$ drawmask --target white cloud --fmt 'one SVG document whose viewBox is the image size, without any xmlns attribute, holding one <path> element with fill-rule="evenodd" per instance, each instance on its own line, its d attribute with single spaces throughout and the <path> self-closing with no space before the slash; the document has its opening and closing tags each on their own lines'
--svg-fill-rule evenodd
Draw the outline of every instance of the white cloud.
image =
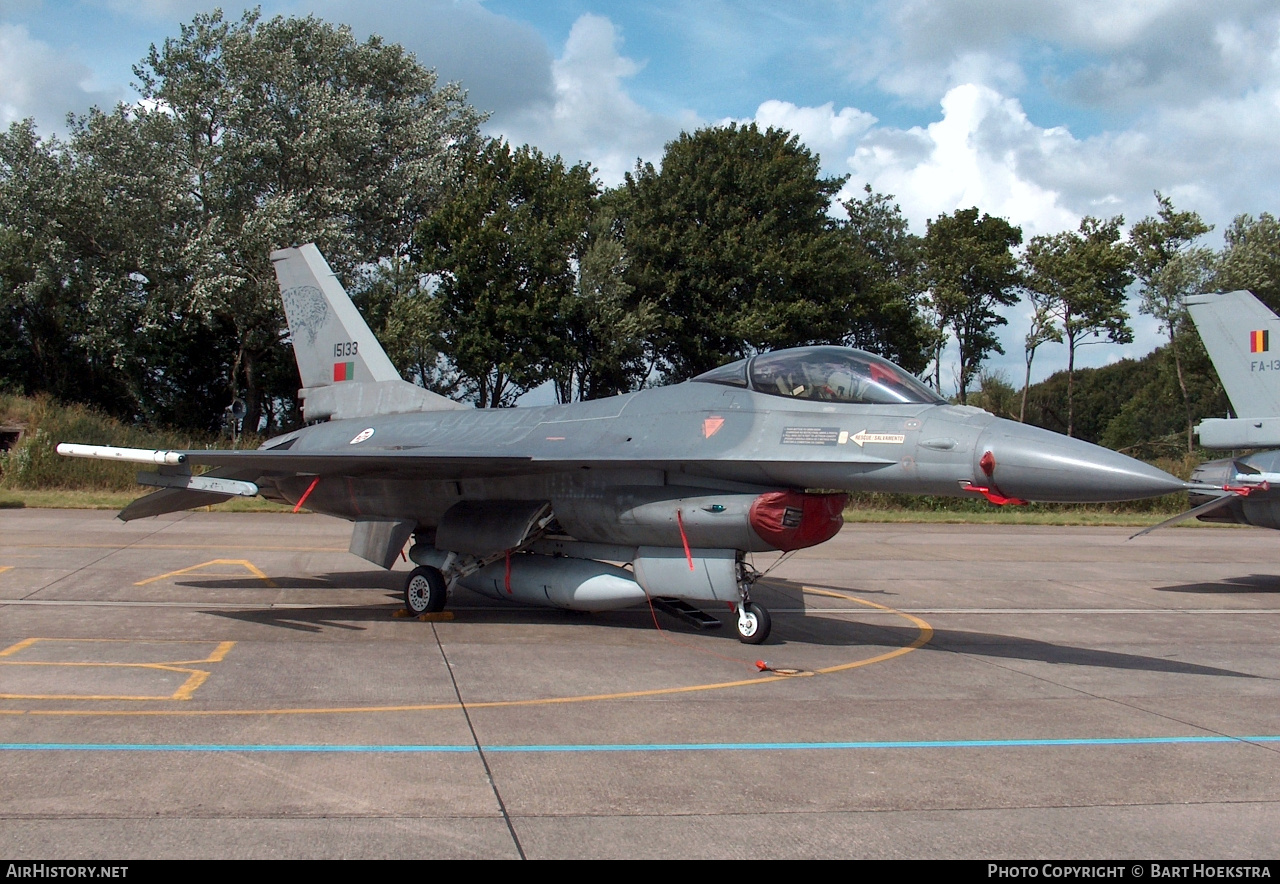
<svg viewBox="0 0 1280 884">
<path fill-rule="evenodd" d="M 1023 168 L 1023 156 L 1053 152 L 1068 135 L 1061 130 L 1038 130 L 1027 119 L 1018 103 L 983 86 L 967 85 L 952 88 L 942 100 L 942 118 L 926 127 L 903 133 L 919 143 L 905 158 L 893 149 L 893 139 L 879 140 L 873 132 L 850 158 L 851 186 L 858 188 L 866 181 L 879 191 L 893 193 L 916 229 L 923 230 L 924 220 L 971 205 L 1022 226 L 1026 235 L 1057 231 L 1077 224 L 1079 216 L 1062 205 L 1057 191 L 1027 176 Z"/>
<path fill-rule="evenodd" d="M 690 112 L 678 118 L 662 117 L 643 108 L 626 93 L 625 81 L 639 70 L 639 65 L 619 52 L 620 37 L 610 19 L 586 13 L 575 21 L 562 54 L 553 64 L 554 101 L 549 105 L 534 105 L 521 113 L 494 119 L 489 128 L 516 144 L 527 142 L 548 153 L 558 153 L 569 163 L 588 161 L 599 169 L 599 177 L 606 185 L 617 185 L 639 158 L 659 163 L 665 143 L 684 129 L 696 128 L 700 121 Z"/>
<path fill-rule="evenodd" d="M 1190 140 L 1241 130 L 1217 149 L 1228 156 L 1246 142 L 1263 151 L 1269 129 L 1257 122 L 1258 108 L 1247 111 L 1229 103 L 1212 114 L 1167 114 L 1152 132 L 1138 130 L 1078 139 L 1064 127 L 1040 127 L 1030 120 L 1018 101 L 985 86 L 966 84 L 949 89 L 939 104 L 940 117 L 928 125 L 904 128 L 881 125 L 868 113 L 854 108 L 800 107 L 781 101 L 764 101 L 754 118 L 758 124 L 778 126 L 796 132 L 810 149 L 822 151 L 825 173 L 851 175 L 841 198 L 858 197 L 865 182 L 878 192 L 892 194 L 916 233 L 924 234 L 927 220 L 971 205 L 1021 226 L 1025 238 L 1075 228 L 1085 213 L 1105 217 L 1123 213 L 1130 223 L 1156 210 L 1152 191 L 1158 189 L 1172 197 L 1176 206 L 1202 212 L 1208 220 L 1217 220 L 1213 181 L 1225 181 L 1228 171 L 1202 159 L 1211 150 L 1206 143 L 1195 150 L 1196 162 L 1184 155 Z M 1130 303 L 1135 339 L 1130 345 L 1085 346 L 1076 355 L 1081 367 L 1101 365 L 1126 357 L 1138 358 L 1163 343 L 1153 322 L 1138 314 L 1136 303 Z M 1022 343 L 1030 321 L 1024 304 L 1003 311 L 1009 322 L 999 333 L 1007 355 L 993 357 L 988 366 L 1020 382 L 1024 368 Z M 1033 381 L 1062 368 L 1062 349 L 1048 344 L 1037 357 Z M 1257 94 L 1251 101 L 1268 107 L 1280 100 Z M 1269 160 L 1279 170 L 1267 180 L 1280 180 L 1280 160 Z"/>
<path fill-rule="evenodd" d="M 68 59 L 66 55 L 31 37 L 24 26 L 0 23 L 0 126 L 6 128 L 13 122 L 32 116 L 38 121 L 45 133 L 64 131 L 64 121 L 68 112 L 84 113 L 93 105 L 111 107 L 120 96 L 116 92 L 91 89 L 92 70 Z"/>
<path fill-rule="evenodd" d="M 877 122 L 876 117 L 859 109 L 846 107 L 836 113 L 833 102 L 829 102 L 819 107 L 799 107 L 789 102 L 769 100 L 761 104 L 755 114 L 754 121 L 763 128 L 774 127 L 795 133 L 809 150 L 819 154 L 828 168 L 834 168 L 847 156 L 851 144 L 868 132 Z"/>
<path fill-rule="evenodd" d="M 908 0 L 891 7 L 875 33 L 846 36 L 840 62 L 856 81 L 874 84 L 886 92 L 915 102 L 931 103 L 956 86 L 973 82 L 1009 94 L 1046 94 L 1076 106 L 1140 115 L 1155 107 L 1188 106 L 1221 91 L 1244 91 L 1275 80 L 1278 72 L 1275 51 L 1280 39 L 1280 10 L 1272 0 L 1222 0 L 1212 4 L 1192 0 L 990 0 Z"/>
<path fill-rule="evenodd" d="M 165 21 L 178 20 L 188 20 L 198 13 L 211 11 L 210 4 L 201 0 L 91 0 L 91 5 L 100 6 L 116 14 L 138 19 L 145 19 Z M 224 4 L 227 9 L 237 8 L 236 4 Z M 238 18 L 237 12 L 231 17 Z"/>
<path fill-rule="evenodd" d="M 943 213 L 974 206 L 1023 226 L 1028 235 L 1076 226 L 1081 214 L 1062 205 L 1058 191 L 1027 173 L 1050 157 L 1077 144 L 1064 129 L 1042 129 L 1031 124 L 1016 100 L 1005 98 L 989 88 L 970 84 L 953 88 L 941 101 L 941 118 L 928 126 L 906 129 L 878 126 L 875 116 L 855 108 L 801 107 L 774 99 L 761 104 L 754 118 L 756 124 L 787 129 L 799 135 L 805 146 L 823 156 L 825 172 L 851 175 L 841 198 L 859 195 L 865 182 L 880 192 L 892 193 L 915 230 L 922 233 L 927 220 Z"/>
<path fill-rule="evenodd" d="M 311 12 L 329 21 L 347 23 L 360 38 L 375 33 L 410 50 L 421 65 L 435 70 L 442 82 L 459 82 L 467 91 L 469 104 L 499 119 L 532 105 L 549 105 L 554 98 L 551 73 L 552 57 L 540 35 L 532 26 L 495 14 L 473 0 L 384 0 L 375 4 L 353 4 L 332 0 L 311 3 Z"/>
</svg>

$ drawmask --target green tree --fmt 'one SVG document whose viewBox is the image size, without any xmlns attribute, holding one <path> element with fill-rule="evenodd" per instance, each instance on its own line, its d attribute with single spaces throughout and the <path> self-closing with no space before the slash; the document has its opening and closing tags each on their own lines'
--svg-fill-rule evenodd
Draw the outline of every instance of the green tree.
<svg viewBox="0 0 1280 884">
<path fill-rule="evenodd" d="M 1248 290 L 1265 303 L 1274 311 L 1280 311 L 1280 220 L 1268 213 L 1263 213 L 1256 219 L 1246 214 L 1238 215 L 1225 232 L 1225 246 L 1219 255 L 1216 276 L 1216 286 L 1223 291 Z"/>
<path fill-rule="evenodd" d="M 440 322 L 434 302 L 416 263 L 407 256 L 384 259 L 362 271 L 351 297 L 391 360 L 399 369 L 404 379 L 444 396 L 460 395 L 458 375 L 439 351 L 436 330 Z"/>
<path fill-rule="evenodd" d="M 993 372 L 985 370 L 978 376 L 978 389 L 971 395 L 969 404 L 979 407 L 999 417 L 1012 418 L 1018 394 L 1004 373 L 999 371 Z"/>
<path fill-rule="evenodd" d="M 65 400 L 87 401 L 126 420 L 211 428 L 230 397 L 221 376 L 227 354 L 225 328 L 209 326 L 152 305 L 177 302 L 189 289 L 181 247 L 188 207 L 183 182 L 148 129 L 122 108 L 110 115 L 95 111 L 73 122 L 70 141 L 41 141 L 28 121 L 0 137 L 0 322 L 11 326 L 0 349 L 0 374 L 13 386 L 27 392 L 45 391 Z"/>
<path fill-rule="evenodd" d="M 957 341 L 959 352 L 959 396 L 961 403 L 967 402 L 967 388 L 977 376 L 983 362 L 991 352 L 1004 353 L 996 333 L 996 328 L 1008 322 L 996 312 L 996 307 L 1017 304 L 1020 275 L 1012 249 L 1022 242 L 1021 229 L 1003 219 L 980 213 L 976 207 L 957 211 L 930 221 L 923 243 L 923 275 L 929 292 L 928 306 L 935 313 L 938 332 L 949 332 Z M 940 355 L 944 338 L 939 334 L 934 355 L 936 387 L 941 385 Z"/>
<path fill-rule="evenodd" d="M 844 179 L 820 177 L 819 160 L 786 131 L 733 124 L 685 133 L 667 145 L 660 169 L 640 164 L 625 180 L 626 198 L 618 201 L 628 261 L 627 279 L 637 303 L 654 303 L 662 322 L 653 342 L 664 371 L 670 379 L 684 379 L 755 351 L 813 343 L 858 343 L 895 354 L 910 347 L 881 332 L 880 313 L 892 313 L 885 290 L 860 291 L 857 265 L 845 233 L 827 210 Z"/>
<path fill-rule="evenodd" d="M 1024 342 L 1025 362 L 1025 372 L 1018 418 L 1019 422 L 1025 422 L 1031 371 L 1035 353 L 1042 344 L 1053 342 L 1062 343 L 1062 332 L 1056 321 L 1047 296 L 1029 288 L 1027 293 L 1033 309 L 1032 320 Z"/>
<path fill-rule="evenodd" d="M 490 141 L 469 165 L 463 184 L 418 231 L 420 271 L 434 278 L 430 294 L 438 349 L 447 356 L 462 377 L 464 390 L 482 407 L 508 406 L 523 392 L 554 377 L 574 360 L 569 336 L 563 322 L 563 309 L 575 289 L 575 262 L 585 246 L 590 215 L 599 191 L 586 164 L 567 167 L 559 157 L 549 158 L 528 145 L 513 150 L 502 140 Z"/>
<path fill-rule="evenodd" d="M 657 325 L 657 313 L 652 304 L 633 298 L 633 289 L 625 280 L 628 261 L 610 200 L 620 191 L 612 191 L 603 197 L 590 223 L 588 241 L 579 258 L 575 285 L 561 306 L 561 322 L 567 337 L 569 359 L 559 366 L 555 380 L 558 401 L 567 402 L 576 397 L 584 400 L 624 393 L 638 388 L 653 367 L 652 351 L 647 343 Z"/>
<path fill-rule="evenodd" d="M 918 310 L 922 297 L 922 245 L 920 237 L 910 233 L 907 221 L 892 196 L 873 192 L 869 184 L 864 186 L 864 197 L 843 202 L 848 219 L 841 227 L 854 262 L 858 317 L 857 327 L 845 342 L 882 354 L 916 374 L 923 371 L 932 348 L 929 328 Z"/>
<path fill-rule="evenodd" d="M 1122 240 L 1120 229 L 1124 219 L 1118 216 L 1105 221 L 1087 215 L 1079 224 L 1079 230 L 1034 237 L 1028 245 L 1024 258 L 1027 269 L 1026 286 L 1038 293 L 1046 311 L 1060 331 L 1068 351 L 1067 435 L 1073 435 L 1075 358 L 1077 349 L 1084 344 L 1097 342 L 1126 343 L 1133 339 L 1124 305 L 1126 289 L 1133 280 L 1131 269 L 1132 252 Z"/>
<path fill-rule="evenodd" d="M 0 138 L 0 375 L 7 386 L 25 393 L 48 391 L 64 397 L 73 387 L 73 378 L 86 371 L 86 355 L 75 345 L 81 319 L 73 270 L 67 256 L 73 251 L 63 234 L 74 189 L 70 162 L 56 141 L 44 143 L 36 134 L 33 120 L 13 124 Z"/>
<path fill-rule="evenodd" d="M 235 331 L 230 384 L 248 402 L 247 426 L 255 427 L 274 401 L 293 398 L 291 358 L 282 342 L 283 321 L 268 253 L 281 246 L 315 240 L 340 275 L 377 258 L 404 255 L 414 226 L 437 204 L 442 188 L 474 145 L 480 119 L 455 85 L 438 87 L 434 73 L 424 68 L 399 46 L 383 44 L 377 36 L 358 44 L 349 30 L 312 18 L 278 18 L 261 23 L 255 11 L 230 24 L 217 12 L 196 18 L 134 68 L 143 101 L 133 118 L 150 132 L 181 176 L 192 207 L 182 247 L 191 280 L 186 304 L 166 303 L 162 309 L 196 309 L 208 325 L 221 324 Z M 289 386 L 262 385 L 268 376 Z"/>
<path fill-rule="evenodd" d="M 1208 249 L 1194 246 L 1194 242 L 1213 228 L 1193 212 L 1177 212 L 1170 199 L 1157 192 L 1158 213 L 1135 224 L 1130 233 L 1130 240 L 1135 250 L 1135 273 L 1141 285 L 1141 311 L 1155 318 L 1170 340 L 1169 352 L 1174 360 L 1175 372 L 1184 406 L 1187 454 L 1193 451 L 1193 413 L 1191 396 L 1184 369 L 1186 338 L 1192 334 L 1185 306 L 1185 297 L 1209 288 L 1214 255 Z"/>
</svg>

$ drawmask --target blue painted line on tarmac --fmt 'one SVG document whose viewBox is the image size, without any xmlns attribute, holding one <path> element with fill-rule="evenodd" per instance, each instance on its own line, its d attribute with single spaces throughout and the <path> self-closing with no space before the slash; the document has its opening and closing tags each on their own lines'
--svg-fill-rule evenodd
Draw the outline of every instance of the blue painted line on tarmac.
<svg viewBox="0 0 1280 884">
<path fill-rule="evenodd" d="M 494 753 L 688 752 L 693 751 L 813 751 L 887 749 L 951 749 L 1041 747 L 1071 747 L 1275 743 L 1280 742 L 1280 735 L 1229 736 L 1205 735 L 1199 736 L 979 740 L 746 743 L 612 744 L 518 745 L 484 747 L 484 751 Z M 272 753 L 443 754 L 473 753 L 475 746 L 420 745 L 232 744 L 59 743 L 0 743 L 0 751 L 196 752 Z"/>
</svg>

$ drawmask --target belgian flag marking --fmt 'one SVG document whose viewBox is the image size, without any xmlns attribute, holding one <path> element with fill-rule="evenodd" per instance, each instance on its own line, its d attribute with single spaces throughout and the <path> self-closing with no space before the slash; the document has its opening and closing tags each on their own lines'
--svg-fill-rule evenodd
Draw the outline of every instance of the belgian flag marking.
<svg viewBox="0 0 1280 884">
<path fill-rule="evenodd" d="M 355 362 L 339 362 L 334 364 L 333 371 L 333 378 L 334 382 L 346 381 L 354 379 L 354 374 Z"/>
<path fill-rule="evenodd" d="M 1255 330 L 1250 333 L 1250 350 L 1252 353 L 1265 352 L 1269 352 L 1269 330 Z"/>
</svg>

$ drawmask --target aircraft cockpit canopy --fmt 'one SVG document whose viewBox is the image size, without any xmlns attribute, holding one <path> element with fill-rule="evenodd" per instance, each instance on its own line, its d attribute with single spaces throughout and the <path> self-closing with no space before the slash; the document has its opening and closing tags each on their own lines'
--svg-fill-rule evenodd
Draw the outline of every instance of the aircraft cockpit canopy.
<svg viewBox="0 0 1280 884">
<path fill-rule="evenodd" d="M 833 346 L 813 346 L 768 353 L 731 363 L 695 377 L 694 381 L 748 387 L 756 392 L 787 397 L 852 404 L 936 404 L 944 400 L 909 373 L 885 359 L 857 349 Z"/>
</svg>

